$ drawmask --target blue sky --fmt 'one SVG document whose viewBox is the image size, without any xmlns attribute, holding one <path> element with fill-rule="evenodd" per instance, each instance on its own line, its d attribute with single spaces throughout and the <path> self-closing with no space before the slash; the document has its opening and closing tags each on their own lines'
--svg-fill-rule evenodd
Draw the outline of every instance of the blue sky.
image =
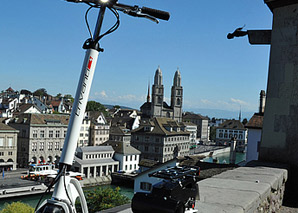
<svg viewBox="0 0 298 213">
<path fill-rule="evenodd" d="M 270 29 L 272 24 L 272 14 L 262 0 L 217 0 L 213 1 L 191 0 L 182 1 L 174 0 L 119 0 L 120 3 L 135 4 L 169 11 L 172 15 L 168 22 L 162 20 L 159 24 L 143 19 L 132 18 L 120 12 L 121 24 L 118 30 L 102 40 L 101 45 L 105 50 L 99 57 L 90 95 L 90 99 L 109 104 L 118 104 L 139 108 L 146 100 L 148 81 L 152 83 L 155 71 L 159 65 L 163 74 L 166 102 L 170 97 L 170 92 L 174 74 L 178 66 L 181 73 L 184 90 L 184 110 L 191 110 L 199 113 L 201 109 L 216 109 L 232 111 L 239 111 L 240 105 L 243 112 L 253 112 L 257 110 L 260 90 L 266 90 L 267 82 L 269 55 L 270 46 L 251 46 L 246 38 L 240 38 L 232 40 L 226 39 L 226 34 L 233 31 L 238 27 L 246 25 L 245 29 Z M 60 0 L 29 0 L 16 2 L 8 0 L 2 0 L 0 10 L 0 74 L 0 89 L 5 89 L 10 86 L 15 90 L 26 89 L 33 91 L 40 88 L 46 88 L 49 94 L 55 95 L 58 93 L 75 95 L 76 88 L 85 51 L 81 48 L 83 43 L 89 36 L 84 20 L 84 15 L 88 5 L 71 3 Z M 114 23 L 114 16 L 106 14 L 104 25 L 104 30 Z M 92 29 L 98 13 L 94 8 L 89 15 L 90 24 Z"/>
</svg>

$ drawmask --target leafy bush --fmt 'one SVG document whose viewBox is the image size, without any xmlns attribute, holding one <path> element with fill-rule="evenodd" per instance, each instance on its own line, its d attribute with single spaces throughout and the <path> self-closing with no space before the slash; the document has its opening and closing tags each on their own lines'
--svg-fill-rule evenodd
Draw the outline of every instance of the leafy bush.
<svg viewBox="0 0 298 213">
<path fill-rule="evenodd" d="M 30 206 L 27 204 L 26 204 L 19 202 L 14 202 L 10 204 L 8 204 L 6 203 L 4 208 L 0 213 L 34 213 L 34 208 Z"/>
<path fill-rule="evenodd" d="M 88 206 L 89 213 L 92 213 L 111 208 L 131 202 L 130 201 L 130 199 L 124 195 L 123 196 L 120 192 L 120 188 L 116 186 L 115 190 L 110 187 L 104 188 L 106 187 L 99 187 L 93 190 L 87 191 L 86 191 L 85 195 Z M 80 204 L 77 204 L 77 210 L 79 205 Z"/>
</svg>

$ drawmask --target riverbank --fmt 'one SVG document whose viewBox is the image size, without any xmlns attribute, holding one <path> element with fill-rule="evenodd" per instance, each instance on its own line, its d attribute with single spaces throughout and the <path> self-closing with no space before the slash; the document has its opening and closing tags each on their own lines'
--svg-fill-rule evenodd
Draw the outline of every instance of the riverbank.
<svg viewBox="0 0 298 213">
<path fill-rule="evenodd" d="M 35 208 L 42 194 L 35 194 L 28 196 L 29 195 L 25 196 L 15 197 L 3 199 L 0 200 L 0 211 L 4 208 L 5 204 L 6 203 L 11 204 L 9 203 L 16 202 L 20 202 L 25 203 L 29 205 L 34 208 Z M 120 186 L 120 193 L 126 196 L 130 199 L 132 199 L 133 195 L 133 189 L 122 186 Z M 119 186 L 113 185 L 102 185 L 100 186 L 99 186 L 83 188 L 83 192 L 84 191 L 92 190 L 98 187 L 110 187 L 115 188 Z M 48 193 L 44 195 L 43 200 L 48 199 L 50 199 L 52 195 L 52 193 Z"/>
</svg>

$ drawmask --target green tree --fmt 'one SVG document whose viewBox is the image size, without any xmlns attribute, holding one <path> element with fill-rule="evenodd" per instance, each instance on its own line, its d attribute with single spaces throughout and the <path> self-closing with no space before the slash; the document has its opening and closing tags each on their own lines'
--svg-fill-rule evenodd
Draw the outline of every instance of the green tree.
<svg viewBox="0 0 298 213">
<path fill-rule="evenodd" d="M 59 92 L 56 96 L 56 98 L 61 98 L 62 96 L 61 92 L 60 94 Z"/>
<path fill-rule="evenodd" d="M 245 126 L 248 122 L 248 121 L 245 117 L 242 122 L 243 125 Z"/>
<path fill-rule="evenodd" d="M 117 109 L 122 108 L 118 105 L 114 105 L 113 108 L 115 109 Z"/>
<path fill-rule="evenodd" d="M 74 99 L 71 94 L 68 94 L 64 95 L 64 98 L 70 100 L 73 104 L 74 100 Z"/>
<path fill-rule="evenodd" d="M 14 202 L 10 204 L 8 204 L 6 203 L 4 208 L 0 213 L 18 213 L 16 212 L 23 213 L 34 213 L 34 208 L 30 206 L 27 204 L 26 204 L 19 202 Z"/>
<path fill-rule="evenodd" d="M 32 94 L 35 96 L 47 96 L 47 90 L 45 88 L 41 88 L 37 90 Z"/>
<path fill-rule="evenodd" d="M 101 104 L 99 102 L 93 101 L 89 101 L 87 102 L 86 111 L 99 111 L 103 113 L 106 118 L 108 115 L 108 114 L 105 107 Z"/>
<path fill-rule="evenodd" d="M 211 126 L 210 128 L 210 132 L 209 139 L 215 141 L 216 137 L 216 127 L 215 126 Z"/>
<path fill-rule="evenodd" d="M 104 188 L 106 187 L 99 187 L 95 189 L 85 192 L 85 195 L 88 206 L 88 209 L 89 213 L 91 213 L 98 212 L 102 210 L 111 208 L 128 203 L 130 202 L 129 198 L 125 196 L 120 193 L 120 188 L 118 187 L 114 189 L 110 187 Z M 80 205 L 78 202 L 76 205 L 78 210 Z"/>
</svg>

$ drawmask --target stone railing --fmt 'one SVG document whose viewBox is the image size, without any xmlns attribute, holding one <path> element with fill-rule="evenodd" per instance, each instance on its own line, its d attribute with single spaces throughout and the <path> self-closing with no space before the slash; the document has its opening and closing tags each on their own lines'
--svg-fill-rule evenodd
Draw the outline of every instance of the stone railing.
<svg viewBox="0 0 298 213">
<path fill-rule="evenodd" d="M 282 203 L 285 184 L 287 177 L 287 170 L 267 167 L 241 167 L 236 169 L 227 171 L 207 179 L 198 182 L 200 193 L 200 200 L 197 206 L 198 212 L 206 212 L 210 213 L 217 212 L 241 213 L 243 212 L 247 213 L 262 212 L 276 212 L 280 207 Z"/>
<path fill-rule="evenodd" d="M 200 200 L 195 202 L 197 203 L 195 208 L 197 213 L 265 213 L 277 212 L 281 206 L 283 198 L 284 189 L 288 174 L 286 169 L 280 169 L 268 167 L 260 167 L 257 166 L 253 167 L 241 167 L 223 172 L 210 178 L 205 179 L 197 183 L 199 187 Z M 133 213 L 130 207 L 130 203 L 126 205 L 103 211 L 105 213 Z"/>
</svg>

